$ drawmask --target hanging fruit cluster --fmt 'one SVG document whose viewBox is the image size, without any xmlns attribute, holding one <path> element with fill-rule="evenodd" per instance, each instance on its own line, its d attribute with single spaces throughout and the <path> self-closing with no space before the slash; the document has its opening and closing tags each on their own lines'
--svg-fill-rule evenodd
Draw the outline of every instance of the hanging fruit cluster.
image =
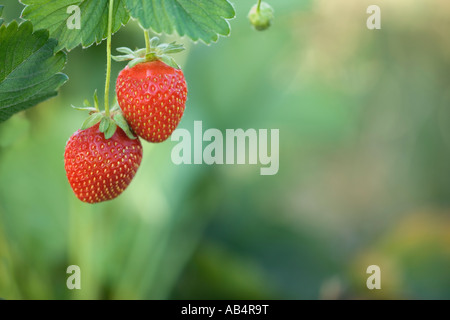
<svg viewBox="0 0 450 320">
<path fill-rule="evenodd" d="M 147 48 L 134 51 L 128 48 L 117 48 L 124 55 L 111 57 L 117 61 L 131 60 L 127 66 L 120 72 L 116 82 L 117 104 L 110 111 L 108 101 L 105 101 L 105 111 L 100 111 L 96 91 L 94 95 L 94 107 L 86 100 L 84 107 L 76 109 L 88 110 L 90 114 L 80 129 L 71 136 L 66 145 L 64 157 L 67 177 L 74 193 L 83 202 L 96 203 L 113 199 L 120 195 L 129 185 L 139 168 L 142 158 L 142 146 L 139 138 L 154 143 L 166 141 L 178 125 L 183 115 L 187 98 L 187 87 L 184 74 L 174 60 L 168 54 L 179 52 L 185 49 L 176 43 L 165 44 L 160 42 L 158 38 L 149 39 L 147 31 L 145 33 Z M 107 75 L 110 71 L 110 51 L 108 51 L 108 60 Z M 106 91 L 105 100 L 108 94 Z"/>
<path fill-rule="evenodd" d="M 170 55 L 185 50 L 182 46 L 175 43 L 161 43 L 157 37 L 150 39 L 148 31 L 144 30 L 146 48 L 134 50 L 124 47 L 116 49 L 123 55 L 111 57 L 111 41 L 113 14 L 113 0 L 110 0 L 108 13 L 107 68 L 105 90 L 105 106 L 102 112 L 99 107 L 97 92 L 95 92 L 93 106 L 86 99 L 83 107 L 73 107 L 90 112 L 89 116 L 84 122 L 81 128 L 71 136 L 66 145 L 64 156 L 66 174 L 71 187 L 77 197 L 83 202 L 96 203 L 113 199 L 120 195 L 128 186 L 137 172 L 142 160 L 143 153 L 140 138 L 151 143 L 159 143 L 167 140 L 179 124 L 184 112 L 187 98 L 187 87 L 184 75 L 180 68 Z M 273 18 L 273 9 L 266 3 L 259 0 L 257 4 L 251 8 L 248 18 L 256 30 L 264 30 L 269 27 Z M 108 99 L 111 67 L 111 58 L 117 61 L 129 61 L 128 65 L 119 73 L 115 86 L 117 102 L 110 110 Z"/>
</svg>

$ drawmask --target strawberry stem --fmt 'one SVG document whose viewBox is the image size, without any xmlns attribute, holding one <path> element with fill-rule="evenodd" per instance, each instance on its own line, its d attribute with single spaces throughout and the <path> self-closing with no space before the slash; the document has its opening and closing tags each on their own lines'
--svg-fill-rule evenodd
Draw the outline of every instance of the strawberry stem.
<svg viewBox="0 0 450 320">
<path fill-rule="evenodd" d="M 104 100 L 105 104 L 105 114 L 108 118 L 110 114 L 109 109 L 109 90 L 110 86 L 111 64 L 111 44 L 112 24 L 113 12 L 114 0 L 109 0 L 109 5 L 108 26 L 107 48 L 107 69 L 106 73 L 105 94 Z"/>
<path fill-rule="evenodd" d="M 259 13 L 260 12 L 261 0 L 258 0 L 257 9 L 255 10 Z"/>
<path fill-rule="evenodd" d="M 146 49 L 146 54 L 149 54 L 151 50 L 150 41 L 149 33 L 148 30 L 144 30 L 145 39 Z"/>
</svg>

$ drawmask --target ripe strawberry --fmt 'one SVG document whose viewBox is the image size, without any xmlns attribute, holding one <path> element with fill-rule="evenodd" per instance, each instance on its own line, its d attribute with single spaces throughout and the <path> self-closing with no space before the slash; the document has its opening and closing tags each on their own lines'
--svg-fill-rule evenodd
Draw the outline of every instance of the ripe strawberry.
<svg viewBox="0 0 450 320">
<path fill-rule="evenodd" d="M 89 203 L 96 203 L 113 199 L 122 193 L 127 187 L 133 178 L 140 165 L 142 158 L 142 147 L 139 139 L 130 139 L 122 129 L 118 127 L 110 139 L 105 139 L 104 133 L 100 132 L 98 123 L 84 130 L 79 130 L 71 136 L 66 145 L 64 157 L 66 174 L 70 184 L 75 194 L 81 201 Z"/>
<path fill-rule="evenodd" d="M 140 137 L 150 142 L 161 142 L 167 139 L 172 133 L 178 125 L 185 110 L 185 104 L 187 97 L 187 88 L 184 76 L 182 71 L 167 65 L 161 61 L 157 60 L 153 61 L 140 63 L 132 67 L 125 67 L 119 74 L 116 85 L 116 91 L 119 105 L 131 129 Z"/>
</svg>

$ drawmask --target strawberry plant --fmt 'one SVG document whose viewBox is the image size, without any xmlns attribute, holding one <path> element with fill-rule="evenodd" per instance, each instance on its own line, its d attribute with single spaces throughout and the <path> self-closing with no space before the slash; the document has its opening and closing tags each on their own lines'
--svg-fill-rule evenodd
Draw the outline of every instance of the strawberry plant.
<svg viewBox="0 0 450 320">
<path fill-rule="evenodd" d="M 0 19 L 0 122 L 8 120 L 14 114 L 34 106 L 45 100 L 57 95 L 58 89 L 69 79 L 62 71 L 66 63 L 68 51 L 80 46 L 86 48 L 107 39 L 106 53 L 107 59 L 104 98 L 104 106 L 101 111 L 95 90 L 93 105 L 86 99 L 83 107 L 73 107 L 90 113 L 80 129 L 67 142 L 64 158 L 67 177 L 76 196 L 84 202 L 95 203 L 115 198 L 126 188 L 135 174 L 142 158 L 141 138 L 152 143 L 165 141 L 177 127 L 183 115 L 188 96 L 186 80 L 181 69 L 171 55 L 183 51 L 184 47 L 176 43 L 161 43 L 157 37 L 150 38 L 150 33 L 184 36 L 196 43 L 201 42 L 208 45 L 231 33 L 229 20 L 235 18 L 235 11 L 229 0 L 169 0 L 161 2 L 134 0 L 20 0 L 24 7 L 21 18 L 25 20 L 20 23 L 13 21 L 7 24 Z M 123 55 L 112 57 L 112 35 L 131 20 L 137 20 L 145 38 L 146 48 L 133 50 L 125 47 L 116 48 Z M 256 30 L 263 30 L 269 26 L 273 15 L 271 7 L 259 0 L 248 16 Z M 128 64 L 120 73 L 116 82 L 117 102 L 110 104 L 111 58 L 120 61 L 130 60 Z M 0 16 L 3 9 L 0 5 Z"/>
</svg>

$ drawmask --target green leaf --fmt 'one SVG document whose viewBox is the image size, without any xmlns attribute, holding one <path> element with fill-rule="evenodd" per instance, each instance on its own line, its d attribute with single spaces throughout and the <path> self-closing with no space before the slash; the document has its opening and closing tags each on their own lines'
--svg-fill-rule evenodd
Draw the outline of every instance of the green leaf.
<svg viewBox="0 0 450 320">
<path fill-rule="evenodd" d="M 36 28 L 48 29 L 52 38 L 58 39 L 59 43 L 57 49 L 65 48 L 69 51 L 81 44 L 86 48 L 94 43 L 99 43 L 108 36 L 108 0 L 20 0 L 26 6 L 22 13 L 23 18 L 31 21 Z M 113 33 L 119 30 L 122 25 L 127 23 L 129 19 L 129 15 L 124 6 L 124 0 L 114 0 L 112 31 Z M 77 25 L 71 23 L 76 14 L 76 11 L 71 11 L 71 6 L 78 6 L 80 10 L 80 29 L 69 28 Z"/>
<path fill-rule="evenodd" d="M 131 16 L 137 19 L 143 28 L 152 30 L 157 33 L 163 33 L 171 34 L 176 31 L 181 36 L 185 35 L 194 41 L 201 40 L 207 44 L 217 41 L 219 35 L 228 36 L 230 33 L 230 26 L 227 19 L 231 19 L 235 17 L 235 10 L 228 0 L 224 0 L 124 0 Z"/>
<path fill-rule="evenodd" d="M 0 27 L 0 122 L 5 121 L 15 113 L 31 107 L 51 97 L 57 95 L 57 89 L 68 80 L 67 76 L 60 72 L 64 67 L 66 59 L 66 54 L 62 52 L 54 53 L 58 42 L 54 39 L 49 39 L 48 31 L 42 30 L 33 31 L 33 25 L 29 22 L 25 22 L 19 25 L 15 20 L 7 25 L 5 24 Z"/>
<path fill-rule="evenodd" d="M 103 115 L 100 113 L 94 113 L 88 117 L 83 123 L 81 127 L 82 131 L 83 130 L 87 129 L 95 125 L 103 119 Z"/>
<path fill-rule="evenodd" d="M 3 10 L 4 6 L 2 5 L 0 5 L 0 27 L 2 25 L 3 21 L 3 19 L 1 17 Z"/>
</svg>

